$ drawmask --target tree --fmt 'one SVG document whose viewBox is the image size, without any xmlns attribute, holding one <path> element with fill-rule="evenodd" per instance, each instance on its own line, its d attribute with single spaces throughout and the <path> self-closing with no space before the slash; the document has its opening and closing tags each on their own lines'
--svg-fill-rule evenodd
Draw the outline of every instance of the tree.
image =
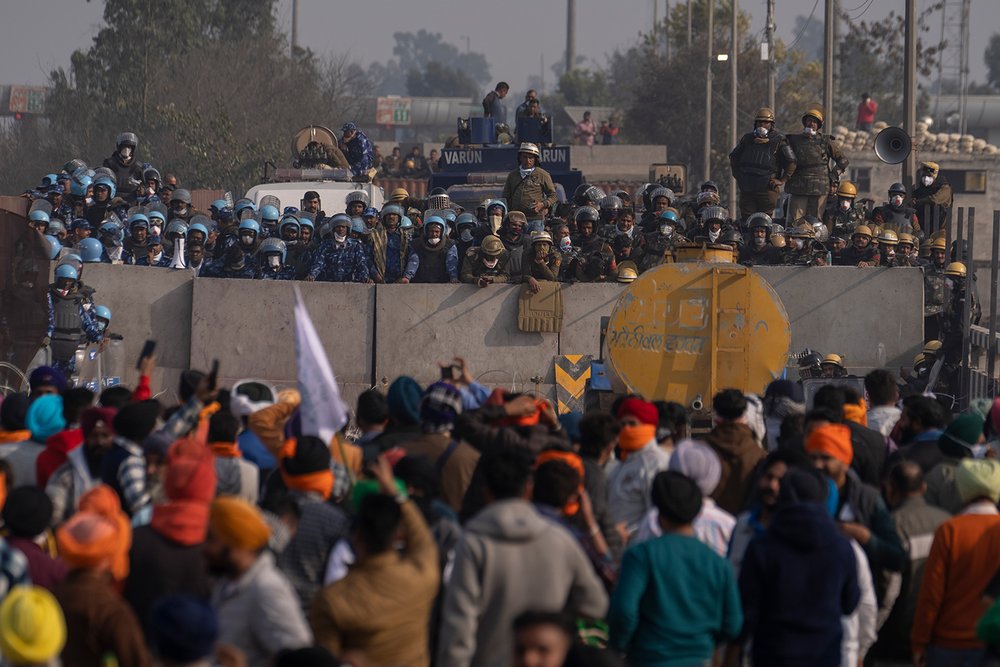
<svg viewBox="0 0 1000 667">
<path fill-rule="evenodd" d="M 394 33 L 395 44 L 393 52 L 397 59 L 408 68 L 426 69 L 431 62 L 444 63 L 453 63 L 454 67 L 467 74 L 469 78 L 483 86 L 490 83 L 490 68 L 484 55 L 476 52 L 460 52 L 456 46 L 444 42 L 441 33 L 431 33 L 421 28 L 417 33 L 401 32 Z"/>
<path fill-rule="evenodd" d="M 463 71 L 435 61 L 429 61 L 422 70 L 412 67 L 407 74 L 407 92 L 414 96 L 437 97 L 474 97 L 478 91 L 478 84 Z"/>
<path fill-rule="evenodd" d="M 90 48 L 73 53 L 68 67 L 56 69 L 51 76 L 53 90 L 46 103 L 46 117 L 0 136 L 0 181 L 8 192 L 32 186 L 39 173 L 47 173 L 75 156 L 96 167 L 113 149 L 114 136 L 127 129 L 139 135 L 138 159 L 178 174 L 187 187 L 219 187 L 241 192 L 257 181 L 264 159 L 284 164 L 290 133 L 310 123 L 337 126 L 345 120 L 357 120 L 363 98 L 372 88 L 364 70 L 344 56 L 321 61 L 308 49 L 289 57 L 287 42 L 274 21 L 275 0 L 176 0 L 166 12 L 150 0 L 105 0 L 104 22 Z"/>
<path fill-rule="evenodd" d="M 984 60 L 988 70 L 987 78 L 988 84 L 996 90 L 1000 90 L 1000 33 L 994 33 L 990 38 L 989 43 L 984 53 Z"/>
</svg>

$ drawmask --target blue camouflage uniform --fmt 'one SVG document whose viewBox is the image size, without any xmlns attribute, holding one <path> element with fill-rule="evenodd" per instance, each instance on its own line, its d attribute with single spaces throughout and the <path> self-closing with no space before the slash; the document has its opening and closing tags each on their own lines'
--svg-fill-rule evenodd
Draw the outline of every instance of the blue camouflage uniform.
<svg viewBox="0 0 1000 667">
<path fill-rule="evenodd" d="M 296 267 L 285 263 L 278 272 L 276 272 L 265 267 L 259 267 L 255 276 L 256 279 L 265 280 L 298 280 Z"/>
<path fill-rule="evenodd" d="M 90 299 L 81 294 L 77 294 L 75 298 L 79 300 L 80 325 L 87 342 L 92 343 L 98 343 L 103 339 L 104 335 L 90 314 L 86 305 Z M 52 290 L 46 292 L 48 314 L 47 321 L 46 337 L 51 340 L 54 336 L 56 330 L 55 313 L 55 307 Z M 75 373 L 76 360 L 75 355 L 67 359 L 59 359 L 53 358 L 53 366 L 67 374 Z"/>
<path fill-rule="evenodd" d="M 248 259 L 244 261 L 243 267 L 236 269 L 227 267 L 224 259 L 219 259 L 203 265 L 199 273 L 199 277 L 220 278 L 255 279 L 256 270 L 256 262 L 252 262 Z"/>
<path fill-rule="evenodd" d="M 359 241 L 352 239 L 347 239 L 342 245 L 330 240 L 324 241 L 315 252 L 312 265 L 308 275 L 318 281 L 365 283 L 369 281 L 370 273 L 363 245 Z"/>
<path fill-rule="evenodd" d="M 346 156 L 351 167 L 352 173 L 356 176 L 361 176 L 366 174 L 373 164 L 373 150 L 372 143 L 362 131 L 358 128 L 355 135 L 347 144 L 347 154 Z"/>
<path fill-rule="evenodd" d="M 458 282 L 458 277 L 459 262 L 457 246 L 452 244 L 443 252 L 446 252 L 445 265 L 448 277 L 453 282 Z M 417 243 L 410 247 L 406 268 L 403 274 L 405 278 L 412 281 L 418 272 L 420 265 L 420 258 L 417 248 Z"/>
</svg>

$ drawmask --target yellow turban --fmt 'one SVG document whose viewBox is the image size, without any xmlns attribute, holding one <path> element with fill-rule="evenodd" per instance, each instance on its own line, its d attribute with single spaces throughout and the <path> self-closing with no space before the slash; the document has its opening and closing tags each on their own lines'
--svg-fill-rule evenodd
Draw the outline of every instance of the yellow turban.
<svg viewBox="0 0 1000 667">
<path fill-rule="evenodd" d="M 254 506 L 239 498 L 223 495 L 212 502 L 210 514 L 210 531 L 229 547 L 250 551 L 260 551 L 267 543 L 271 532 L 260 511 Z"/>
<path fill-rule="evenodd" d="M 58 603 L 50 592 L 42 588 L 30 586 L 19 586 L 12 589 L 0 605 L 0 650 L 5 658 L 15 664 L 46 664 L 61 653 L 66 639 L 65 619 Z"/>
</svg>

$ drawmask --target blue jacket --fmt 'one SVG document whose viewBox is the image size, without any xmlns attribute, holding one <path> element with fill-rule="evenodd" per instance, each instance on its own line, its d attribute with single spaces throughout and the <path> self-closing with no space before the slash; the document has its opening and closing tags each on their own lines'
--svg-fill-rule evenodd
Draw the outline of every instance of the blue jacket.
<svg viewBox="0 0 1000 667">
<path fill-rule="evenodd" d="M 347 152 L 346 157 L 351 167 L 352 173 L 356 176 L 364 175 L 372 167 L 373 161 L 373 149 L 371 141 L 368 138 L 361 130 L 357 130 L 356 134 L 347 144 Z"/>
<path fill-rule="evenodd" d="M 817 503 L 801 502 L 777 510 L 768 530 L 750 543 L 743 561 L 739 582 L 745 618 L 744 634 L 753 638 L 753 663 L 773 667 L 809 665 L 816 667 L 837 667 L 841 664 L 842 617 L 853 612 L 860 598 L 855 557 L 850 542 L 842 536 L 825 508 Z"/>
<path fill-rule="evenodd" d="M 312 266 L 308 275 L 319 281 L 368 283 L 370 273 L 363 245 L 359 241 L 348 238 L 344 244 L 337 244 L 329 240 L 323 242 L 314 254 Z"/>
</svg>

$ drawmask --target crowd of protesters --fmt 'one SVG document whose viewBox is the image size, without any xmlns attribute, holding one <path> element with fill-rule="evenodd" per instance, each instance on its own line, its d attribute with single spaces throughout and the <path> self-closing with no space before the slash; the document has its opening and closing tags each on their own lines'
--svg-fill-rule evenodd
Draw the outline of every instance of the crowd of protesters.
<svg viewBox="0 0 1000 667">
<path fill-rule="evenodd" d="M 554 667 L 566 665 L 942 665 L 988 665 L 1000 657 L 1000 513 L 1000 398 L 953 417 L 932 395 L 906 395 L 894 374 L 879 369 L 864 377 L 865 397 L 848 387 L 825 385 L 806 407 L 800 383 L 777 379 L 760 397 L 729 388 L 712 397 L 710 425 L 699 425 L 677 404 L 622 395 L 608 410 L 558 415 L 546 399 L 481 386 L 460 358 L 444 364 L 450 378 L 423 387 L 407 376 L 358 397 L 351 422 L 329 441 L 305 433 L 300 392 L 249 379 L 218 390 L 211 375 L 186 370 L 171 404 L 152 399 L 155 358 L 146 357 L 136 388 L 74 389 L 57 369 L 42 366 L 30 376 L 30 394 L 11 394 L 0 405 L 0 517 L 0 653 L 4 665 L 291 665 Z"/>
</svg>

